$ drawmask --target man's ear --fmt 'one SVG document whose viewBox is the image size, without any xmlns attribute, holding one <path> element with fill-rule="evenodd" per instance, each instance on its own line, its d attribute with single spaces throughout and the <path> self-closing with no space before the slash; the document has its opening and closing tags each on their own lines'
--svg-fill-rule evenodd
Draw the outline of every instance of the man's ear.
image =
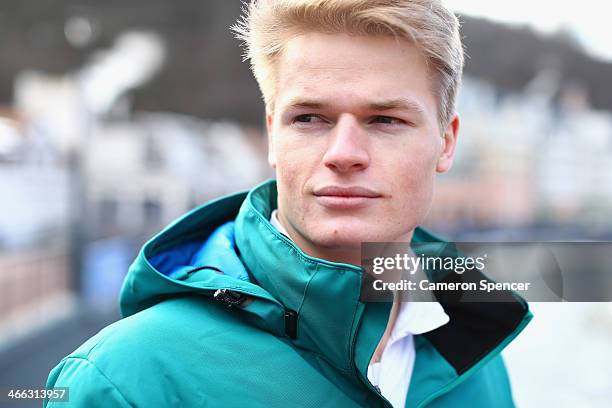
<svg viewBox="0 0 612 408">
<path fill-rule="evenodd" d="M 273 169 L 276 169 L 276 159 L 272 139 L 273 119 L 273 115 L 270 113 L 266 113 L 266 124 L 268 144 L 268 162 Z"/>
<path fill-rule="evenodd" d="M 444 173 L 450 169 L 452 165 L 459 132 L 460 119 L 457 113 L 455 113 L 445 130 L 443 136 L 443 146 L 437 163 L 436 170 L 439 173 Z"/>
</svg>

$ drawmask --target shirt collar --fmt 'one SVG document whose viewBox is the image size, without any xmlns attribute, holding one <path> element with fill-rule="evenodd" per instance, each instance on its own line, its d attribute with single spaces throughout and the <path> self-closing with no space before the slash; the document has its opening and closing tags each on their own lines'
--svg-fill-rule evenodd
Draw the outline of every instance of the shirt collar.
<svg viewBox="0 0 612 408">
<path fill-rule="evenodd" d="M 278 210 L 274 209 L 270 217 L 270 223 L 280 232 L 291 239 L 288 233 L 284 227 L 280 222 L 280 221 L 278 217 Z"/>
</svg>

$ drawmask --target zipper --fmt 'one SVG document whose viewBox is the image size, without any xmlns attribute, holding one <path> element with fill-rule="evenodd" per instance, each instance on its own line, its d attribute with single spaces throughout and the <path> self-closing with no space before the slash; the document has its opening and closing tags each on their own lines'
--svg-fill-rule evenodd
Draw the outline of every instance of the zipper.
<svg viewBox="0 0 612 408">
<path fill-rule="evenodd" d="M 358 312 L 359 316 L 357 318 L 359 322 L 358 327 L 354 331 L 352 336 L 351 345 L 351 364 L 359 380 L 373 393 L 382 401 L 385 408 L 393 408 L 392 404 L 381 394 L 379 386 L 375 386 L 365 377 L 362 374 L 355 363 L 354 355 L 358 329 L 361 323 L 365 309 L 365 305 L 362 305 Z M 375 348 L 369 357 L 368 361 L 371 361 L 373 355 L 375 351 Z"/>
<path fill-rule="evenodd" d="M 378 386 L 374 386 L 368 379 L 363 376 L 356 366 L 355 365 L 355 370 L 357 373 L 358 377 L 364 385 L 366 385 L 369 390 L 376 394 L 376 396 L 381 398 L 385 408 L 393 408 L 392 404 L 381 394 L 380 389 Z"/>
</svg>

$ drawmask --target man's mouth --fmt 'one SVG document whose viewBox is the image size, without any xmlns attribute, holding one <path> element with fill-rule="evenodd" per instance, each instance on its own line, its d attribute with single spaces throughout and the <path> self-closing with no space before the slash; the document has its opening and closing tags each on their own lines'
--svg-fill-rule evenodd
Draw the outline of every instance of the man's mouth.
<svg viewBox="0 0 612 408">
<path fill-rule="evenodd" d="M 362 208 L 371 204 L 378 198 L 382 197 L 382 194 L 370 189 L 364 187 L 356 186 L 345 187 L 341 186 L 325 186 L 320 188 L 315 189 L 313 193 L 317 197 L 317 201 L 326 208 L 333 209 L 345 209 L 343 210 Z"/>
</svg>

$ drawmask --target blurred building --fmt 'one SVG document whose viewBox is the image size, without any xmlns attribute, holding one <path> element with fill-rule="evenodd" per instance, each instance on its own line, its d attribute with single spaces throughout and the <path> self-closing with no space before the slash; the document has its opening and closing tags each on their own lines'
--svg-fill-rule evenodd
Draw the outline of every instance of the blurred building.
<svg viewBox="0 0 612 408">
<path fill-rule="evenodd" d="M 108 236 L 118 232 L 131 235 L 149 236 L 176 217 L 204 202 L 228 193 L 248 188 L 271 175 L 265 160 L 265 138 L 255 130 L 241 127 L 234 123 L 209 122 L 175 114 L 139 114 L 130 121 L 113 122 L 102 124 L 94 130 L 85 148 L 87 187 L 87 204 L 91 227 L 98 237 Z"/>
<path fill-rule="evenodd" d="M 69 223 L 68 171 L 36 127 L 29 127 L 17 112 L 5 108 L 0 115 L 0 183 L 2 195 L 0 202 L 0 349 L 34 329 L 50 325 L 67 314 L 75 300 L 71 289 L 70 256 L 67 234 Z"/>
<path fill-rule="evenodd" d="M 172 113 L 133 113 L 126 95 L 131 88 L 139 86 L 150 75 L 131 74 L 131 81 L 112 82 L 114 69 L 126 52 L 124 43 L 74 73 L 57 76 L 33 72 L 21 74 L 15 84 L 16 106 L 4 109 L 0 122 L 0 182 L 3 198 L 0 202 L 0 339 L 0 348 L 75 311 L 77 299 L 103 310 L 116 307 L 120 284 L 137 249 L 144 241 L 176 217 L 212 198 L 252 186 L 272 174 L 265 160 L 266 140 L 258 129 L 229 122 L 209 121 Z M 130 37 L 138 48 L 151 38 Z M 143 72 L 152 72 L 152 68 L 143 67 Z"/>
<path fill-rule="evenodd" d="M 428 218 L 428 223 L 443 230 L 452 232 L 462 228 L 474 229 L 495 227 L 518 228 L 539 224 L 577 226 L 596 233 L 612 229 L 612 115 L 607 112 L 599 112 L 589 109 L 587 92 L 573 84 L 562 84 L 553 71 L 544 70 L 530 82 L 522 92 L 508 91 L 470 77 L 465 78 L 458 102 L 458 110 L 461 116 L 461 126 L 454 167 L 449 173 L 439 177 L 433 207 Z M 565 97 L 555 98 L 560 93 Z"/>
</svg>

